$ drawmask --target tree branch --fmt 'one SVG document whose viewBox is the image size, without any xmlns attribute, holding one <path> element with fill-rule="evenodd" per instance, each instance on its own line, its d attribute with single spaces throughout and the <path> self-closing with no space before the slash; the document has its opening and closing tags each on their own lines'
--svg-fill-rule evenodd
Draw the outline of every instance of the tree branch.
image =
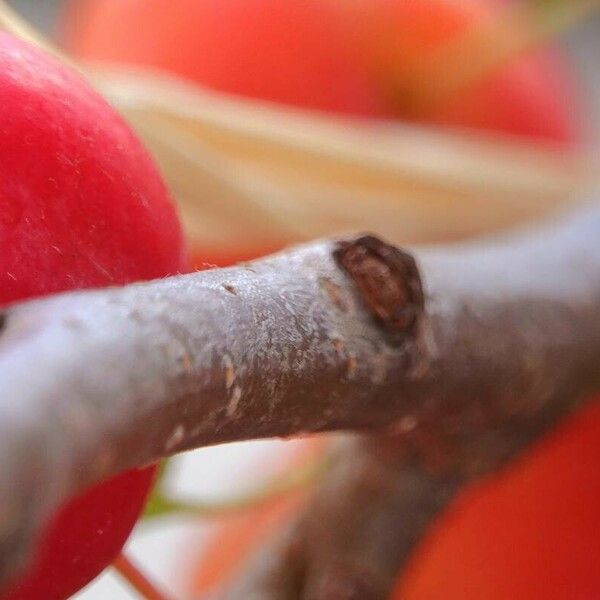
<svg viewBox="0 0 600 600">
<path fill-rule="evenodd" d="M 425 464 L 404 439 L 396 436 L 358 437 L 343 440 L 335 450 L 335 461 L 324 483 L 320 486 L 316 495 L 295 518 L 266 542 L 235 577 L 233 582 L 224 582 L 224 588 L 213 597 L 230 599 L 253 598 L 269 600 L 386 600 L 400 570 L 431 521 L 448 503 L 465 482 L 459 473 L 443 469 L 440 464 Z"/>
<path fill-rule="evenodd" d="M 309 244 L 250 264 L 107 290 L 67 294 L 14 306 L 4 310 L 0 338 L 0 563 L 2 577 L 14 572 L 20 550 L 25 551 L 44 518 L 71 494 L 107 476 L 185 449 L 235 440 L 345 429 L 369 431 L 388 427 L 405 436 L 417 426 L 452 444 L 456 476 L 468 479 L 495 468 L 600 385 L 600 210 L 592 209 L 577 218 L 507 239 L 416 252 L 414 257 L 372 237 Z"/>
</svg>

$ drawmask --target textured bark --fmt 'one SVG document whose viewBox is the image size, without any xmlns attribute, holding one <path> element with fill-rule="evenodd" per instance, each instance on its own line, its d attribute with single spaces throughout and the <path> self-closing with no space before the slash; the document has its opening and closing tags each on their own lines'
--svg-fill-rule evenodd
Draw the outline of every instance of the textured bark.
<svg viewBox="0 0 600 600">
<path fill-rule="evenodd" d="M 20 548 L 25 551 L 43 519 L 67 496 L 109 475 L 186 449 L 228 441 L 320 431 L 387 429 L 406 439 L 423 430 L 435 444 L 448 445 L 449 473 L 463 482 L 495 468 L 600 386 L 600 210 L 591 209 L 579 217 L 506 239 L 415 252 L 414 256 L 369 236 L 355 240 L 316 242 L 246 265 L 95 292 L 72 293 L 9 307 L 3 313 L 0 346 L 0 566 L 3 577 L 15 569 Z"/>
</svg>

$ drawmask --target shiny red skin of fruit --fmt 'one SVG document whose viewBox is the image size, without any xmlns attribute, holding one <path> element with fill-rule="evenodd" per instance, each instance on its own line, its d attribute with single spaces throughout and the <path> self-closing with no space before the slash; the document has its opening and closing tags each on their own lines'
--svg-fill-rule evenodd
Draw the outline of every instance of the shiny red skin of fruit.
<svg viewBox="0 0 600 600">
<path fill-rule="evenodd" d="M 71 51 L 84 59 L 121 62 L 169 71 L 216 90 L 295 106 L 364 117 L 416 118 L 408 108 L 406 92 L 397 86 L 405 73 L 431 51 L 489 18 L 506 2 L 495 0 L 354 0 L 348 3 L 335 0 L 128 0 L 73 0 L 65 22 L 67 43 Z M 538 52 L 509 63 L 421 116 L 418 121 L 507 133 L 566 143 L 579 131 L 576 116 L 578 101 L 573 92 L 575 86 L 556 52 Z"/>
<path fill-rule="evenodd" d="M 68 289 L 97 287 L 165 276 L 186 268 L 186 252 L 179 223 L 167 191 L 149 155 L 134 134 L 100 96 L 71 71 L 33 48 L 2 33 L 0 37 L 0 237 L 0 299 L 2 303 Z"/>
<path fill-rule="evenodd" d="M 94 487 L 66 503 L 52 519 L 45 529 L 36 552 L 35 561 L 28 573 L 17 582 L 10 590 L 0 597 L 4 600 L 62 600 L 68 598 L 87 584 L 115 559 L 128 537 L 141 512 L 156 475 L 156 468 L 152 466 L 147 468 L 125 472 Z"/>
<path fill-rule="evenodd" d="M 0 304 L 70 289 L 98 287 L 160 277 L 187 269 L 187 254 L 178 219 L 159 173 L 141 143 L 108 104 L 76 74 L 46 54 L 4 33 L 0 33 L 0 256 Z M 38 552 L 28 570 L 10 589 L 0 593 L 1 600 L 58 600 L 69 597 L 103 570 L 120 551 L 140 513 L 153 480 L 155 467 L 124 473 L 89 490 L 62 507 L 41 534 Z"/>
</svg>

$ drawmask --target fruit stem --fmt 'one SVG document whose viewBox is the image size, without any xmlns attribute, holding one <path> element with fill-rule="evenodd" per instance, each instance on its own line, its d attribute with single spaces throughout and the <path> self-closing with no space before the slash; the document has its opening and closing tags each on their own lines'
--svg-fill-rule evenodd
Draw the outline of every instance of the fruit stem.
<svg viewBox="0 0 600 600">
<path fill-rule="evenodd" d="M 116 571 L 139 595 L 143 600 L 169 600 L 169 597 L 159 590 L 135 564 L 122 552 L 114 562 L 113 566 Z"/>
<path fill-rule="evenodd" d="M 149 501 L 144 516 L 145 520 L 172 514 L 179 514 L 183 513 L 203 517 L 211 517 L 252 508 L 293 492 L 305 489 L 317 483 L 326 472 L 331 464 L 328 454 L 311 460 L 306 464 L 276 476 L 267 484 L 235 497 L 212 501 L 208 500 L 188 502 L 171 498 L 158 487 Z"/>
<path fill-rule="evenodd" d="M 526 0 L 521 2 L 512 3 L 501 11 L 499 15 L 486 22 L 476 22 L 470 30 L 437 48 L 408 75 L 405 85 L 413 109 L 421 114 L 428 112 L 520 55 L 538 46 L 578 23 L 600 8 L 600 2 L 596 0 Z"/>
</svg>

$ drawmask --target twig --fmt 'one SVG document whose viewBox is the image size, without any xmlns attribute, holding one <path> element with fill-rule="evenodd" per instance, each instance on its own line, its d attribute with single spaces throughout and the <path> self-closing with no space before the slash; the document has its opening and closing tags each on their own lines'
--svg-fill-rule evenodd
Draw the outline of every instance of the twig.
<svg viewBox="0 0 600 600">
<path fill-rule="evenodd" d="M 414 547 L 436 514 L 443 509 L 465 482 L 461 474 L 444 467 L 444 458 L 436 457 L 434 447 L 428 450 L 429 464 L 404 437 L 380 436 L 344 440 L 337 449 L 335 464 L 316 496 L 291 523 L 286 525 L 261 547 L 233 582 L 224 582 L 225 589 L 214 597 L 236 600 L 244 598 L 259 598 L 263 600 L 354 600 L 384 600 L 388 598 L 394 582 Z"/>
<path fill-rule="evenodd" d="M 114 562 L 113 566 L 119 574 L 139 595 L 143 600 L 168 600 L 168 597 L 161 592 L 146 576 L 124 553 L 121 553 Z"/>
<path fill-rule="evenodd" d="M 114 289 L 66 294 L 5 309 L 0 344 L 0 564 L 3 578 L 14 572 L 45 517 L 71 494 L 111 474 L 186 449 L 235 440 L 347 429 L 370 431 L 393 426 L 408 432 L 416 423 L 456 448 L 456 469 L 465 477 L 474 477 L 497 466 L 600 386 L 600 210 L 594 207 L 578 217 L 506 240 L 416 252 L 417 264 L 411 255 L 370 236 L 343 242 L 321 241 L 235 268 L 216 270 Z"/>
</svg>

